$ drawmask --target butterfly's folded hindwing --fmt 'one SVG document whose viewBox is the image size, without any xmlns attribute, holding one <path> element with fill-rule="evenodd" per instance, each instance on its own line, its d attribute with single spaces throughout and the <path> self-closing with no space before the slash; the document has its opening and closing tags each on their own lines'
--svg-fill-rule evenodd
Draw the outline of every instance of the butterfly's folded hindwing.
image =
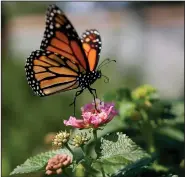
<svg viewBox="0 0 185 177">
<path fill-rule="evenodd" d="M 95 70 L 98 64 L 100 52 L 101 52 L 101 38 L 99 32 L 95 29 L 89 29 L 91 30 L 86 30 L 82 35 L 81 40 L 83 47 L 84 50 L 86 54 L 87 60 L 88 58 L 89 67 L 91 71 Z"/>
<path fill-rule="evenodd" d="M 40 96 L 46 96 L 61 91 L 65 91 L 78 88 L 79 87 L 79 83 L 77 80 L 79 73 L 83 73 L 84 69 L 75 63 L 68 59 L 58 54 L 49 51 L 45 52 L 45 51 L 38 50 L 33 52 L 32 52 L 30 56 L 27 60 L 25 67 L 28 83 L 36 94 Z"/>
</svg>

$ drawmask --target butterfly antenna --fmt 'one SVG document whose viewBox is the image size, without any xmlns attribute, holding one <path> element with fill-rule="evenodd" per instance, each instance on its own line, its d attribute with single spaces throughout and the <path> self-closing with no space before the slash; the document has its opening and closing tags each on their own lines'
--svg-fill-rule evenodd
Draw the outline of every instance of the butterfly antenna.
<svg viewBox="0 0 185 177">
<path fill-rule="evenodd" d="M 99 65 L 98 70 L 102 68 L 104 66 L 110 63 L 111 62 L 116 62 L 116 60 L 112 60 L 108 58 L 106 59 Z"/>
<path fill-rule="evenodd" d="M 110 61 L 110 59 L 108 58 L 106 59 L 100 63 L 99 67 L 98 67 L 99 69 L 102 65 L 103 64 L 107 61 Z"/>
<path fill-rule="evenodd" d="M 105 83 L 109 83 L 109 78 L 107 76 L 103 75 L 101 75 L 105 78 L 104 81 Z"/>
</svg>

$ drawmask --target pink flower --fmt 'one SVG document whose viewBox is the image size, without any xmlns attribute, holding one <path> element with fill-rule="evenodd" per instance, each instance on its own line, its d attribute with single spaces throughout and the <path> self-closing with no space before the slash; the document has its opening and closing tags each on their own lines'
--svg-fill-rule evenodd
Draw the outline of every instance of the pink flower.
<svg viewBox="0 0 185 177">
<path fill-rule="evenodd" d="M 84 120 L 79 120 L 74 117 L 70 116 L 69 120 L 64 120 L 64 124 L 67 126 L 72 126 L 76 128 L 90 128 L 88 123 L 84 122 Z"/>
<path fill-rule="evenodd" d="M 64 120 L 64 124 L 67 126 L 72 126 L 76 128 L 97 128 L 111 121 L 114 117 L 114 116 L 118 115 L 118 112 L 115 110 L 114 105 L 113 103 L 106 103 L 102 102 L 98 99 L 97 98 L 95 103 L 88 104 L 81 108 L 82 114 L 82 119 L 76 119 L 76 118 L 71 116 L 69 119 L 70 120 Z M 96 107 L 95 109 L 95 105 L 96 103 Z"/>
<path fill-rule="evenodd" d="M 72 161 L 71 157 L 65 154 L 59 154 L 57 155 L 56 155 L 48 160 L 48 163 L 46 167 L 46 173 L 47 175 L 56 174 L 61 174 L 62 172 L 62 167 L 66 167 L 68 165 L 72 163 Z"/>
</svg>

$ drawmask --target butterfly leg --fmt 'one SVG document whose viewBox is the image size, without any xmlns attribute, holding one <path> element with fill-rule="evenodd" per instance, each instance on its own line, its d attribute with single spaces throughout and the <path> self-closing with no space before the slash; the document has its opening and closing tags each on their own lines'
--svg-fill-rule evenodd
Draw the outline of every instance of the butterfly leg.
<svg viewBox="0 0 185 177">
<path fill-rule="evenodd" d="M 76 98 L 84 91 L 82 90 L 78 91 L 75 93 L 75 95 L 73 102 L 69 105 L 71 106 L 72 105 L 74 105 L 74 117 L 75 115 L 76 102 Z"/>
<path fill-rule="evenodd" d="M 96 89 L 90 88 L 88 88 L 92 91 L 89 92 L 94 91 L 95 95 L 95 98 L 98 98 L 96 91 Z M 93 93 L 92 92 L 92 94 L 93 94 Z"/>
<path fill-rule="evenodd" d="M 96 104 L 96 100 L 97 96 L 96 89 L 90 88 L 88 88 L 88 89 L 93 96 L 94 101 L 95 105 L 95 109 L 97 110 Z M 94 94 L 93 92 L 94 90 Z"/>
</svg>

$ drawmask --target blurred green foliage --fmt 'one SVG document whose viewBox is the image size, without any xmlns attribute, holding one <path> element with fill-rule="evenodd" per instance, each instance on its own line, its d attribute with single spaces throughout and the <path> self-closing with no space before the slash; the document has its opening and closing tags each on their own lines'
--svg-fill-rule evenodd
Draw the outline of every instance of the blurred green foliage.
<svg viewBox="0 0 185 177">
<path fill-rule="evenodd" d="M 11 168 L 15 166 L 25 160 L 25 157 L 35 153 L 41 150 L 39 150 L 43 145 L 44 136 L 51 131 L 56 131 L 61 127 L 62 123 L 62 119 L 69 116 L 71 109 L 67 104 L 72 100 L 71 95 L 64 94 L 62 98 L 59 96 L 57 97 L 55 96 L 43 99 L 33 95 L 32 90 L 28 87 L 25 75 L 24 66 L 7 59 L 3 64 L 2 85 L 2 125 L 3 123 L 2 130 L 3 135 L 2 141 L 2 145 L 3 155 L 5 154 L 6 161 L 9 160 L 9 164 Z M 55 121 L 57 120 L 61 120 L 61 125 Z M 62 101 L 66 99 L 66 102 Z"/>
<path fill-rule="evenodd" d="M 163 174 L 172 172 L 177 174 L 181 176 L 184 173 L 182 167 L 179 165 L 183 162 L 184 156 L 184 102 L 182 101 L 161 100 L 158 91 L 149 85 L 143 85 L 131 91 L 131 90 L 127 88 L 121 88 L 115 91 L 108 93 L 104 96 L 105 100 L 115 100 L 117 104 L 116 104 L 120 114 L 119 118 L 116 120 L 118 125 L 122 123 L 122 129 L 119 125 L 113 131 L 122 131 L 125 133 L 139 145 L 145 149 L 150 153 L 154 153 L 158 156 L 156 162 L 152 165 L 151 169 L 154 171 L 148 176 L 159 176 Z M 143 176 L 148 175 L 146 174 L 142 174 Z M 111 130 L 106 130 L 107 132 Z"/>
<path fill-rule="evenodd" d="M 43 14 L 49 3 L 45 2 L 3 2 L 2 5 L 3 9 L 7 9 L 5 13 L 9 14 L 6 16 L 8 21 L 10 19 L 14 17 L 15 17 L 15 13 L 17 18 L 17 16 L 22 16 L 30 14 Z M 30 6 L 35 7 L 33 8 L 29 8 Z"/>
<path fill-rule="evenodd" d="M 130 175 L 134 177 L 145 176 L 167 177 L 169 176 L 173 177 L 173 174 L 177 174 L 181 176 L 183 173 L 183 160 L 184 156 L 183 152 L 184 142 L 184 133 L 183 135 L 184 127 L 184 102 L 180 101 L 162 101 L 156 89 L 149 85 L 144 85 L 132 90 L 125 88 L 115 89 L 114 91 L 106 93 L 103 100 L 107 101 L 107 100 L 116 102 L 116 106 L 120 114 L 115 118 L 100 131 L 98 131 L 99 139 L 104 134 L 109 133 L 107 138 L 104 138 L 109 141 L 106 145 L 101 144 L 102 148 L 101 149 L 105 148 L 104 153 L 110 153 L 108 157 L 112 157 L 112 152 L 118 153 L 117 146 L 119 146 L 113 143 L 118 143 L 120 147 L 120 152 L 124 151 L 122 159 L 125 163 L 120 163 L 121 157 L 121 153 L 119 156 L 118 166 L 114 165 L 115 161 L 115 157 L 107 162 L 107 159 L 103 162 L 108 174 L 110 169 L 109 166 L 111 162 L 114 167 L 114 176 L 119 176 L 123 172 L 126 177 Z M 125 141 L 116 142 L 115 133 L 120 131 L 127 135 L 150 154 L 154 157 L 151 159 L 144 159 L 140 161 L 125 165 L 127 154 L 131 158 L 136 158 L 137 155 L 141 155 L 131 148 L 131 153 L 126 153 L 129 149 Z M 27 168 L 25 168 L 28 164 L 26 164 L 16 168 L 20 174 L 24 171 L 27 173 Z M 87 145 L 88 155 L 92 154 L 93 142 L 91 142 Z M 79 176 L 83 176 L 84 172 L 77 169 Z M 37 163 L 36 169 L 42 167 L 47 160 L 40 165 L 39 167 Z M 30 171 L 34 169 L 33 164 L 29 166 Z M 117 147 L 110 149 L 110 142 L 112 142 L 112 147 Z M 64 129 L 61 124 L 59 129 Z M 54 122 L 59 122 L 56 120 L 51 124 L 54 125 Z M 34 157 L 39 160 L 41 157 Z M 152 164 L 150 163 L 154 160 L 156 161 Z M 148 162 L 152 165 L 148 167 Z M 136 153 L 135 155 L 131 155 L 132 153 Z M 147 166 L 147 167 L 142 168 L 142 166 Z M 76 151 L 77 154 L 81 152 Z M 97 143 L 95 146 L 99 146 Z M 90 169 L 89 169 L 87 173 L 88 174 Z"/>
<path fill-rule="evenodd" d="M 67 127 L 63 127 L 63 120 L 68 118 L 71 115 L 73 108 L 68 106 L 72 101 L 75 92 L 63 93 L 44 98 L 36 97 L 29 87 L 25 75 L 23 59 L 19 56 L 12 56 L 8 46 L 5 46 L 2 58 L 2 176 L 7 175 L 19 164 L 23 163 L 27 158 L 31 156 L 47 150 L 44 138 L 49 132 L 56 132 Z M 155 169 L 163 172 L 164 170 L 176 172 L 183 175 L 184 166 L 182 167 L 184 156 L 184 102 L 169 100 L 162 101 L 162 100 L 156 102 L 156 95 L 154 94 L 145 100 L 138 100 L 136 95 L 134 103 L 132 99 L 133 93 L 127 88 L 133 88 L 140 83 L 140 71 L 136 71 L 137 68 L 129 68 L 123 78 L 122 72 L 117 72 L 116 65 L 112 64 L 102 72 L 110 78 L 110 82 L 108 85 L 103 82 L 103 79 L 94 84 L 100 98 L 105 94 L 104 98 L 107 102 L 114 100 L 120 112 L 120 120 L 114 120 L 102 131 L 100 135 L 110 132 L 121 131 L 125 133 L 143 148 L 147 148 L 152 142 L 155 147 L 155 150 L 160 158 L 151 170 Z M 48 4 L 40 2 L 33 8 L 25 8 L 30 6 L 30 2 L 8 2 L 3 4 L 5 15 L 5 19 L 8 20 L 16 15 L 20 15 L 34 13 L 44 13 Z M 140 120 L 144 115 L 140 108 L 147 108 L 147 114 L 152 123 L 151 127 L 145 124 L 144 132 L 140 132 L 141 128 Z M 77 99 L 77 115 L 79 115 L 79 108 L 88 101 L 92 100 L 92 96 L 86 92 Z M 123 88 L 126 84 L 128 87 L 117 90 L 118 86 Z M 152 141 L 145 141 L 147 137 L 152 138 Z M 148 107 L 151 103 L 152 100 L 153 107 Z M 91 144 L 89 144 L 89 152 L 91 149 Z M 145 132 L 149 136 L 143 136 Z M 16 10 L 15 6 L 20 6 Z M 7 23 L 2 20 L 4 25 Z M 152 134 L 149 133 L 152 129 Z M 5 38 L 8 36 L 1 36 Z"/>
</svg>

